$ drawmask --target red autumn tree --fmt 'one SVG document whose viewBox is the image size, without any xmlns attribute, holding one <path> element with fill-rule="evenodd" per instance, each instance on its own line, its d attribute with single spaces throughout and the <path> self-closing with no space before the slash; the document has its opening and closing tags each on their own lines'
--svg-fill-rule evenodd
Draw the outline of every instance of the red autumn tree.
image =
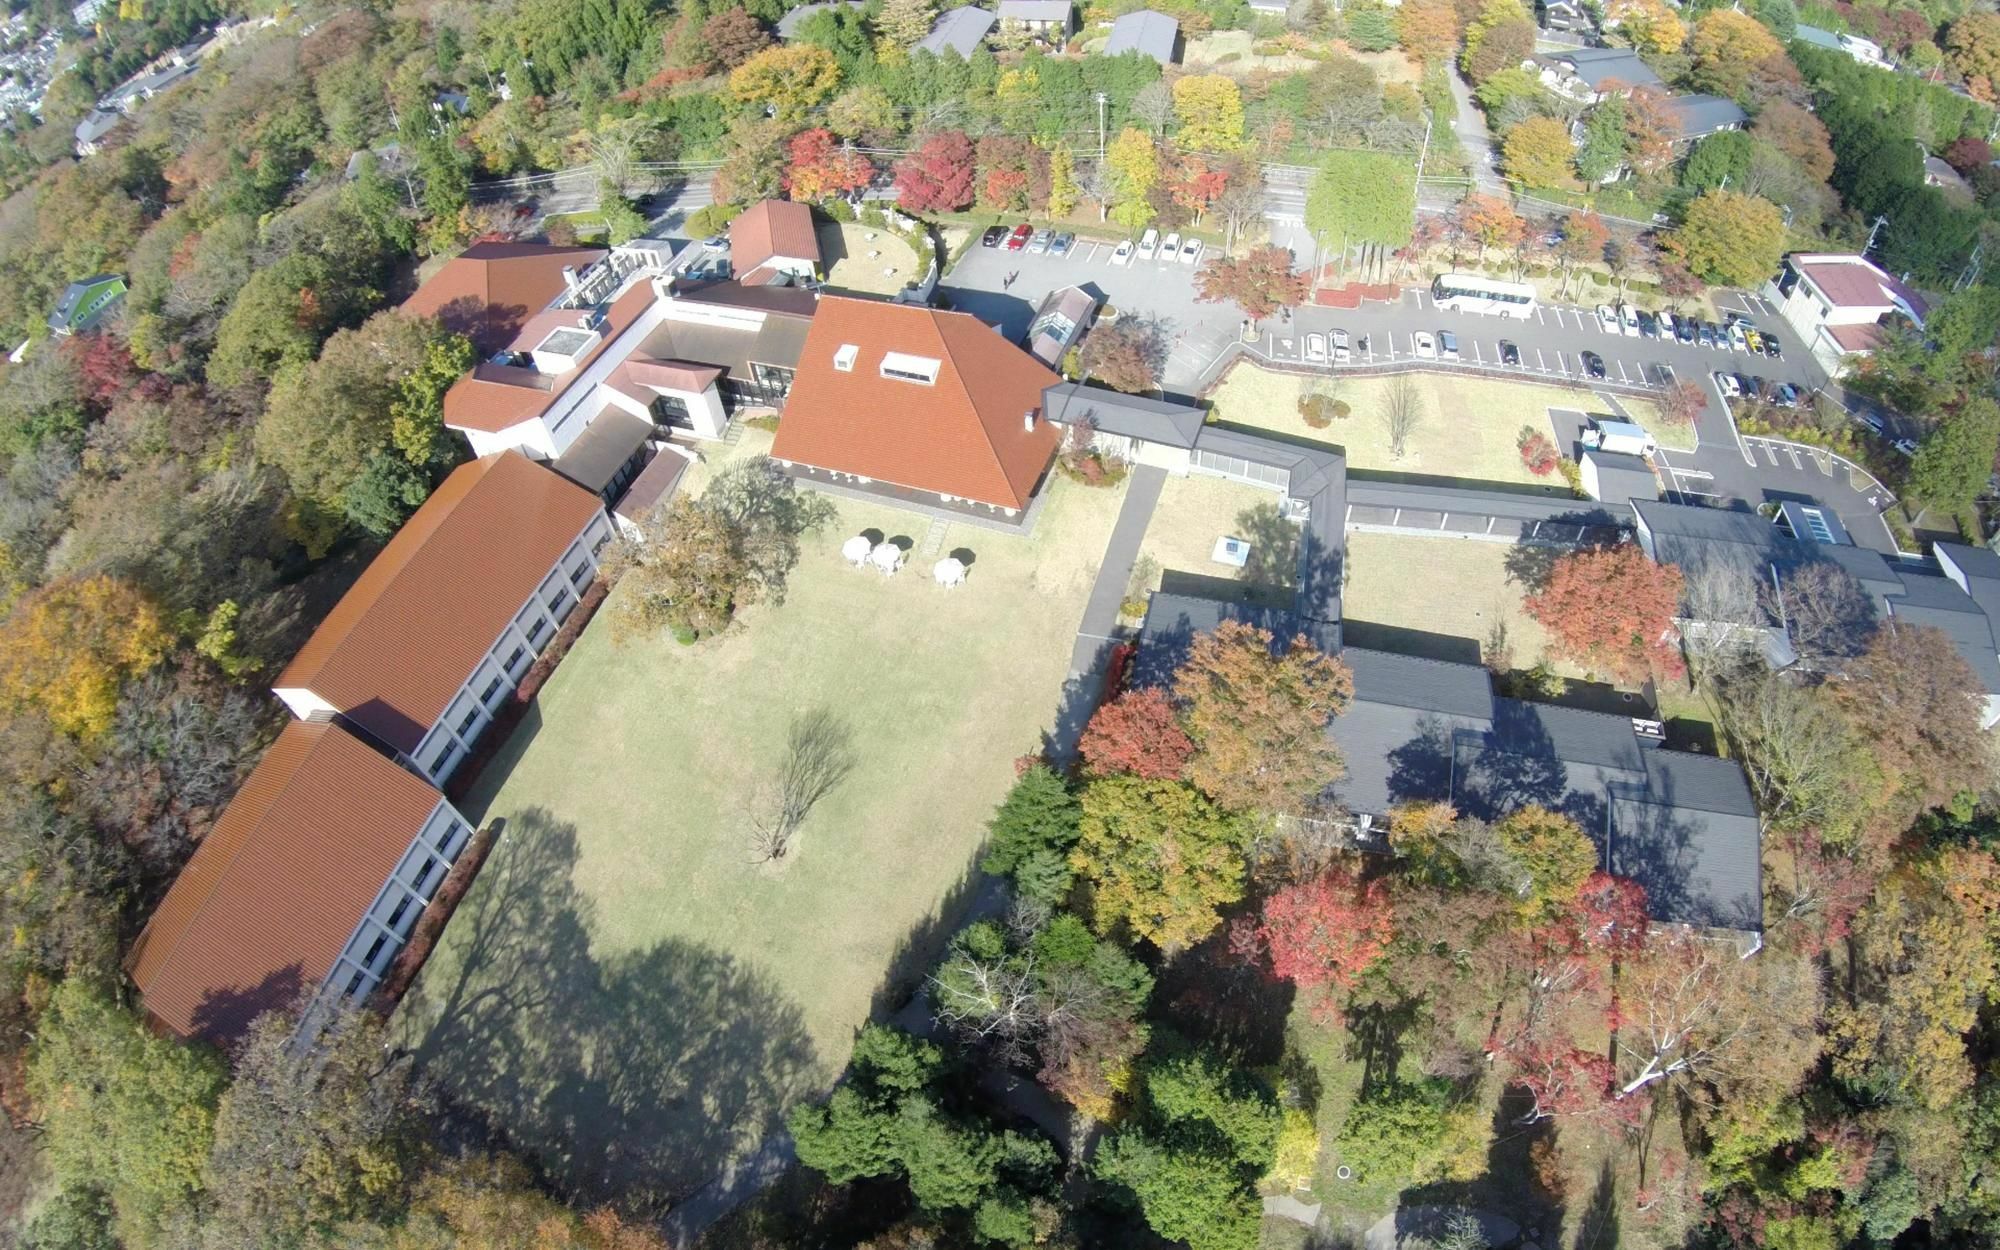
<svg viewBox="0 0 2000 1250">
<path fill-rule="evenodd" d="M 1309 284 L 1307 276 L 1292 269 L 1290 250 L 1279 246 L 1267 246 L 1251 250 L 1241 258 L 1216 258 L 1204 265 L 1197 277 L 1198 297 L 1202 302 L 1236 302 L 1252 320 L 1261 320 L 1284 308 L 1296 306 L 1308 296 Z"/>
<path fill-rule="evenodd" d="M 970 205 L 974 198 L 975 162 L 972 141 L 961 131 L 944 131 L 927 136 L 914 152 L 895 166 L 895 182 L 901 207 L 912 212 L 956 211 Z"/>
<path fill-rule="evenodd" d="M 1343 990 L 1352 989 L 1363 973 L 1381 956 L 1393 936 L 1393 919 L 1388 895 L 1380 880 L 1363 885 L 1346 869 L 1333 869 L 1312 881 L 1280 889 L 1264 902 L 1259 933 L 1269 950 L 1273 973 L 1305 989 L 1329 984 Z"/>
<path fill-rule="evenodd" d="M 1517 1122 L 1526 1125 L 1545 1119 L 1586 1113 L 1612 1105 L 1611 1091 L 1616 1067 L 1605 1054 L 1591 1052 L 1564 1040 L 1534 1036 L 1503 1053 L 1512 1070 L 1512 1082 L 1527 1094 L 1532 1104 Z"/>
<path fill-rule="evenodd" d="M 1555 445 L 1547 434 L 1530 426 L 1524 426 L 1517 438 L 1517 448 L 1524 466 L 1533 474 L 1539 477 L 1553 473 L 1557 467 L 1560 457 Z"/>
<path fill-rule="evenodd" d="M 1681 426 L 1693 425 L 1706 404 L 1707 396 L 1702 387 L 1690 381 L 1678 381 L 1663 390 L 1658 398 L 1658 405 L 1662 416 L 1670 425 Z"/>
<path fill-rule="evenodd" d="M 1227 187 L 1230 175 L 1226 169 L 1214 168 L 1201 156 L 1190 155 L 1181 159 L 1169 173 L 1168 188 L 1173 201 L 1190 212 L 1197 226 L 1210 207 L 1219 199 Z"/>
<path fill-rule="evenodd" d="M 1151 780 L 1180 779 L 1193 752 L 1193 743 L 1182 729 L 1165 692 L 1155 686 L 1126 693 L 1100 707 L 1090 719 L 1079 742 L 1079 751 L 1089 771 L 1102 777 L 1124 773 Z"/>
<path fill-rule="evenodd" d="M 995 169 L 986 170 L 981 197 L 983 203 L 992 208 L 1011 211 L 1023 211 L 1027 208 L 1028 176 L 1024 169 Z"/>
<path fill-rule="evenodd" d="M 1588 877 L 1570 907 L 1569 922 L 1579 941 L 1598 950 L 1616 954 L 1638 949 L 1645 941 L 1650 928 L 1645 888 L 1634 880 L 1609 874 L 1600 870 Z"/>
<path fill-rule="evenodd" d="M 788 195 L 795 201 L 818 201 L 866 188 L 875 171 L 867 158 L 838 142 L 828 129 L 812 128 L 793 136 L 788 145 L 788 162 L 783 176 Z"/>
<path fill-rule="evenodd" d="M 1649 675 L 1680 676 L 1685 667 L 1673 640 L 1674 620 L 1683 587 L 1683 576 L 1676 566 L 1654 564 L 1636 544 L 1626 543 L 1611 548 L 1591 548 L 1570 552 L 1554 561 L 1543 587 L 1525 596 L 1524 609 L 1549 632 L 1554 649 L 1587 669 L 1622 680 L 1641 681 Z"/>
</svg>

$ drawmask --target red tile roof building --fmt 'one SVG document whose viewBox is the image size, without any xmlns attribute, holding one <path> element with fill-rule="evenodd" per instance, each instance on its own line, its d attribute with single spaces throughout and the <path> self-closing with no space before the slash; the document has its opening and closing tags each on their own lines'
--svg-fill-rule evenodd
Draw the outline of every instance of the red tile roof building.
<svg viewBox="0 0 2000 1250">
<path fill-rule="evenodd" d="M 1831 374 L 1838 376 L 1855 359 L 1875 350 L 1883 340 L 1884 328 L 1899 323 L 1920 329 L 1928 310 L 1923 296 L 1861 255 L 1850 254 L 1797 254 L 1787 255 L 1777 276 L 1767 284 L 1764 293 L 1798 336 L 1800 343 Z"/>
<path fill-rule="evenodd" d="M 447 328 L 469 336 L 482 357 L 498 351 L 514 339 L 528 319 L 544 310 L 568 289 L 568 274 L 579 274 L 608 255 L 602 249 L 522 243 L 477 242 L 442 267 L 401 305 L 401 310 L 413 316 L 436 316 Z"/>
<path fill-rule="evenodd" d="M 322 982 L 335 994 L 365 995 L 377 985 L 470 835 L 470 827 L 433 787 L 333 722 L 294 722 L 286 727 L 193 855 L 136 941 L 126 963 L 150 1018 L 177 1036 L 229 1043 L 263 1012 L 288 1008 Z"/>
<path fill-rule="evenodd" d="M 817 276 L 821 257 L 810 205 L 782 200 L 764 200 L 747 208 L 730 224 L 730 261 L 742 284 L 759 286 L 785 272 L 808 278 Z"/>
<path fill-rule="evenodd" d="M 782 461 L 850 478 L 1000 509 L 1011 517 L 1026 508 L 1060 444 L 1060 430 L 1041 416 L 1042 390 L 1060 378 L 978 319 L 965 313 L 830 295 L 823 296 L 804 344 L 771 455 Z"/>
</svg>

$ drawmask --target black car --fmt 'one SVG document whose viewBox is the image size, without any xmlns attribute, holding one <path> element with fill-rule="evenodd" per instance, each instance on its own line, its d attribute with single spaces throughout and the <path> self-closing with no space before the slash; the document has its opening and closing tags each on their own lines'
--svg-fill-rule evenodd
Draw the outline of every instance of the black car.
<svg viewBox="0 0 2000 1250">
<path fill-rule="evenodd" d="M 1752 397 L 1760 401 L 1768 402 L 1774 399 L 1775 395 L 1768 380 L 1759 375 L 1752 375 L 1748 380 L 1746 393 Z"/>
<path fill-rule="evenodd" d="M 1762 334 L 1764 353 L 1768 358 L 1775 360 L 1782 360 L 1782 353 L 1778 337 L 1767 331 Z"/>
<path fill-rule="evenodd" d="M 1604 379 L 1606 375 L 1606 369 L 1603 359 L 1596 352 L 1586 351 L 1580 354 L 1587 375 L 1593 379 Z"/>
<path fill-rule="evenodd" d="M 1500 362 L 1504 365 L 1519 366 L 1521 359 L 1519 349 L 1514 343 L 1502 339 L 1499 343 Z"/>
<path fill-rule="evenodd" d="M 1009 237 L 1009 228 L 1001 225 L 995 225 L 986 229 L 981 236 L 981 246 L 987 248 L 997 248 Z"/>
<path fill-rule="evenodd" d="M 1694 319 L 1675 314 L 1673 316 L 1674 334 L 1677 341 L 1684 345 L 1693 345 L 1697 338 L 1697 328 Z"/>
</svg>

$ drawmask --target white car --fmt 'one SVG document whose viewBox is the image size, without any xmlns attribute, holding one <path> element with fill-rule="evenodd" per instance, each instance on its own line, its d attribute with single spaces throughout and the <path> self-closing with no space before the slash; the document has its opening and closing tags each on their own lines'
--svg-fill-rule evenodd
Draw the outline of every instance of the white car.
<svg viewBox="0 0 2000 1250">
<path fill-rule="evenodd" d="M 1332 355 L 1334 362 L 1341 364 L 1349 363 L 1353 357 L 1348 333 L 1341 329 L 1336 329 L 1331 332 Z"/>
<path fill-rule="evenodd" d="M 1729 372 L 1717 371 L 1714 376 L 1718 386 L 1728 398 L 1735 398 L 1740 396 L 1742 392 L 1741 387 L 1735 376 Z"/>
<path fill-rule="evenodd" d="M 1312 333 L 1305 336 L 1304 345 L 1304 353 L 1307 363 L 1322 364 L 1328 360 L 1328 350 L 1326 336 L 1319 333 Z"/>
<path fill-rule="evenodd" d="M 1110 263 L 1117 266 L 1125 266 L 1130 264 L 1135 250 L 1135 245 L 1132 240 L 1128 239 L 1119 243 L 1109 258 Z"/>
<path fill-rule="evenodd" d="M 1731 347 L 1738 352 L 1748 352 L 1748 341 L 1745 327 L 1741 322 L 1732 321 L 1727 324 L 1726 331 Z"/>
<path fill-rule="evenodd" d="M 1611 334 L 1621 334 L 1622 331 L 1616 311 L 1609 305 L 1600 304 L 1596 308 L 1596 315 L 1601 329 L 1605 332 Z"/>
<path fill-rule="evenodd" d="M 1203 251 L 1203 244 L 1200 239 L 1190 238 L 1183 242 L 1179 252 L 1179 259 L 1181 263 L 1191 265 L 1198 263 Z"/>
<path fill-rule="evenodd" d="M 1618 308 L 1619 319 L 1622 332 L 1625 336 L 1638 337 L 1641 333 L 1640 324 L 1636 310 L 1630 304 L 1620 304 Z"/>
<path fill-rule="evenodd" d="M 1418 332 L 1413 335 L 1413 342 L 1414 354 L 1421 358 L 1435 358 L 1437 353 L 1433 336 L 1426 332 Z"/>
<path fill-rule="evenodd" d="M 1138 245 L 1138 257 L 1142 260 L 1149 260 L 1154 258 L 1159 246 L 1159 235 L 1156 229 L 1147 228 Z"/>
<path fill-rule="evenodd" d="M 1159 254 L 1159 259 L 1163 261 L 1171 261 L 1177 258 L 1181 241 L 1180 234 L 1176 231 L 1168 234 L 1160 247 Z"/>
</svg>

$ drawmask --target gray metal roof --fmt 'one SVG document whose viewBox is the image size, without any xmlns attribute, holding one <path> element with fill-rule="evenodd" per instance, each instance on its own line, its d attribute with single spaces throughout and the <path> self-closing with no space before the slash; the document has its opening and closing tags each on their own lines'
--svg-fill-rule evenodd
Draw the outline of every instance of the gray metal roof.
<svg viewBox="0 0 2000 1250">
<path fill-rule="evenodd" d="M 1794 28 L 1794 38 L 1810 45 L 1845 53 L 1846 50 L 1833 32 L 1801 23 Z"/>
<path fill-rule="evenodd" d="M 1590 450 L 1583 454 L 1584 461 L 1594 465 L 1600 500 L 1607 503 L 1628 504 L 1634 499 L 1653 499 L 1658 497 L 1658 483 L 1650 466 L 1643 458 L 1627 454 Z"/>
<path fill-rule="evenodd" d="M 1936 543 L 1933 549 L 1948 556 L 1954 565 L 1966 574 L 1969 579 L 2000 582 L 2000 555 L 1987 548 L 1953 543 Z"/>
<path fill-rule="evenodd" d="M 1167 15 L 1151 10 L 1142 10 L 1120 16 L 1115 20 L 1103 54 L 1107 56 L 1115 56 L 1128 52 L 1138 52 L 1154 59 L 1164 66 L 1175 62 L 1178 39 L 1178 20 Z"/>
<path fill-rule="evenodd" d="M 1608 82 L 1615 81 L 1629 88 L 1661 84 L 1661 78 L 1630 49 L 1600 48 L 1584 48 L 1549 54 L 1545 60 L 1566 65 L 1594 92 Z"/>
<path fill-rule="evenodd" d="M 93 143 L 110 133 L 123 119 L 123 114 L 115 110 L 92 109 L 75 127 L 74 136 L 79 143 Z"/>
<path fill-rule="evenodd" d="M 592 492 L 601 492 L 616 473 L 647 441 L 653 430 L 652 423 L 636 416 L 615 405 L 607 405 L 552 465 L 556 472 Z"/>
<path fill-rule="evenodd" d="M 1195 635 L 1212 631 L 1225 620 L 1239 621 L 1267 631 L 1273 636 L 1274 650 L 1302 633 L 1320 650 L 1331 653 L 1338 650 L 1338 635 L 1301 618 L 1290 610 L 1196 596 L 1155 592 L 1150 599 L 1131 676 L 1132 685 L 1170 687 L 1174 674 L 1186 657 L 1187 650 Z"/>
<path fill-rule="evenodd" d="M 1071 0 L 999 0 L 998 16 L 1001 21 L 1012 20 L 1031 22 L 1054 22 L 1067 23 L 1073 11 Z"/>
<path fill-rule="evenodd" d="M 70 283 L 60 296 L 56 308 L 46 319 L 48 327 L 54 332 L 83 328 L 73 322 L 84 299 L 91 292 L 103 284 L 123 281 L 121 276 L 114 274 L 100 274 Z"/>
<path fill-rule="evenodd" d="M 1199 408 L 1068 382 L 1047 387 L 1043 393 L 1044 415 L 1052 422 L 1065 425 L 1088 418 L 1103 433 L 1183 448 L 1193 447 L 1203 428 L 1204 414 Z"/>
<path fill-rule="evenodd" d="M 844 7 L 857 10 L 865 7 L 865 0 L 827 0 L 827 2 L 802 5 L 787 12 L 780 18 L 776 26 L 777 37 L 782 40 L 790 40 L 797 36 L 798 28 L 818 13 Z"/>
<path fill-rule="evenodd" d="M 931 31 L 916 47 L 937 54 L 950 50 L 968 58 L 997 23 L 993 11 L 970 6 L 966 6 L 943 12 L 935 21 Z"/>
<path fill-rule="evenodd" d="M 1356 703 L 1367 702 L 1488 721 L 1494 712 L 1490 676 L 1484 668 L 1373 649 L 1348 646 L 1341 653 L 1353 673 Z"/>
<path fill-rule="evenodd" d="M 1672 96 L 1666 102 L 1676 119 L 1678 138 L 1685 140 L 1739 127 L 1747 121 L 1747 114 L 1731 100 L 1709 95 Z"/>
</svg>

